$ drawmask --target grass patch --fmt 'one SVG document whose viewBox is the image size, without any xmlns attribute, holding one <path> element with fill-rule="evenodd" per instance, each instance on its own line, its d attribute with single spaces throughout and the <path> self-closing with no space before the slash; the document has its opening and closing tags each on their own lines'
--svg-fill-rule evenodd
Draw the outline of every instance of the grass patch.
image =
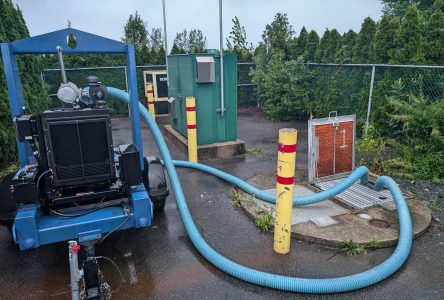
<svg viewBox="0 0 444 300">
<path fill-rule="evenodd" d="M 370 245 L 369 248 L 374 249 L 379 248 L 380 246 L 380 241 L 378 237 L 374 236 L 370 241 Z"/>
<path fill-rule="evenodd" d="M 263 153 L 263 149 L 260 147 L 248 147 L 246 150 L 246 155 L 250 155 L 254 156 L 255 155 L 261 155 Z"/>
<path fill-rule="evenodd" d="M 255 223 L 258 228 L 262 231 L 268 232 L 269 231 L 273 228 L 273 219 L 272 212 L 268 212 L 265 216 L 261 217 L 256 217 L 255 219 Z"/>
<path fill-rule="evenodd" d="M 233 192 L 232 194 L 228 196 L 231 200 L 230 201 L 231 204 L 238 207 L 242 207 L 242 205 L 240 199 L 240 194 L 238 190 L 234 190 L 233 188 Z"/>
<path fill-rule="evenodd" d="M 365 246 L 361 244 L 357 243 L 352 240 L 348 240 L 348 241 L 345 240 L 341 242 L 341 250 L 342 252 L 346 252 L 349 255 L 354 256 L 359 254 L 363 254 L 367 252 Z"/>
</svg>

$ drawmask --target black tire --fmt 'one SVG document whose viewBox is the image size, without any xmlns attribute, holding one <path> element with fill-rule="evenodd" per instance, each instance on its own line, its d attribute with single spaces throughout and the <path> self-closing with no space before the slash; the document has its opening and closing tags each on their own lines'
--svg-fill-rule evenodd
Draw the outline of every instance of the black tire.
<svg viewBox="0 0 444 300">
<path fill-rule="evenodd" d="M 153 204 L 153 211 L 158 212 L 163 211 L 166 203 L 166 200 L 169 194 L 165 173 L 164 169 L 158 158 L 152 156 L 150 157 L 145 157 L 144 160 L 143 183 Z"/>
<path fill-rule="evenodd" d="M 163 211 L 166 204 L 166 198 L 162 198 L 164 199 L 158 199 L 160 200 L 153 201 L 154 211 L 157 212 Z"/>
<path fill-rule="evenodd" d="M 11 246 L 12 244 L 15 248 L 16 246 L 16 245 L 13 238 L 12 227 L 12 225 L 8 225 L 6 226 L 10 237 Z"/>
</svg>

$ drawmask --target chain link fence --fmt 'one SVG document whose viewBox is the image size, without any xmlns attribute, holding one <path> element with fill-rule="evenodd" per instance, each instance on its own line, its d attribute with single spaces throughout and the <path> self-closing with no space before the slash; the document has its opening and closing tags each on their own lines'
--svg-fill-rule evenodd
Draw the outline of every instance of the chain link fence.
<svg viewBox="0 0 444 300">
<path fill-rule="evenodd" d="M 115 87 L 127 91 L 128 89 L 128 83 L 125 66 L 117 66 L 115 67 L 78 68 L 66 69 L 66 71 L 68 80 L 80 87 L 87 86 L 87 77 L 92 75 L 96 76 L 104 83 L 108 86 Z M 60 69 L 44 69 L 41 73 L 42 84 L 48 93 L 53 102 L 53 107 L 59 107 L 60 105 L 56 95 L 58 89 L 61 81 Z M 139 91 L 139 96 L 143 102 L 145 93 L 144 88 L 143 71 L 155 71 L 166 70 L 166 65 L 147 65 L 145 66 L 137 66 L 136 71 Z M 108 105 L 110 112 L 113 116 L 124 116 L 128 115 L 128 109 L 127 105 L 111 97 L 108 102 Z"/>
<path fill-rule="evenodd" d="M 238 107 L 251 106 L 260 106 L 257 88 L 256 84 L 252 83 L 252 79 L 251 72 L 255 67 L 255 62 L 240 62 L 237 64 L 238 86 Z"/>
<path fill-rule="evenodd" d="M 367 131 L 368 124 L 372 122 L 372 118 L 384 118 L 379 110 L 387 104 L 387 99 L 391 94 L 395 83 L 402 83 L 404 94 L 411 94 L 424 97 L 430 103 L 444 98 L 444 66 L 396 65 L 348 64 L 326 64 L 308 63 L 307 67 L 314 79 L 309 87 L 313 94 L 313 99 L 309 102 L 311 114 L 315 117 L 326 117 L 330 111 L 337 111 L 339 115 L 356 114 L 359 128 L 364 125 Z M 239 106 L 259 106 L 265 104 L 258 101 L 258 87 L 252 83 L 252 79 L 249 72 L 255 67 L 254 63 L 240 63 L 238 67 L 239 89 Z M 262 102 L 267 100 L 262 98 Z"/>
<path fill-rule="evenodd" d="M 373 117 L 384 117 L 378 116 L 378 110 L 386 104 L 388 98 L 391 94 L 395 83 L 400 83 L 404 88 L 402 93 L 422 96 L 430 102 L 440 99 L 444 99 L 444 66 L 417 66 L 385 65 L 364 65 L 350 64 L 346 65 L 332 64 L 308 64 L 309 69 L 314 72 L 316 80 L 312 89 L 316 92 L 313 101 L 313 115 L 318 116 L 325 116 L 330 111 L 337 111 L 339 115 L 353 114 L 357 115 L 358 126 L 366 123 L 366 130 Z"/>
<path fill-rule="evenodd" d="M 114 67 L 104 67 L 78 68 L 66 69 L 68 79 L 76 84 L 80 87 L 87 85 L 86 78 L 91 75 L 97 76 L 103 82 L 107 85 L 115 87 L 123 90 L 127 90 L 128 82 L 127 84 L 126 70 L 126 66 L 118 66 Z M 258 105 L 256 86 L 252 81 L 250 74 L 251 69 L 256 65 L 252 62 L 238 63 L 238 106 L 247 106 Z M 41 77 L 42 83 L 53 101 L 53 108 L 59 105 L 56 94 L 61 82 L 60 69 L 44 69 L 41 73 Z M 166 70 L 166 65 L 145 65 L 136 67 L 139 91 L 139 96 L 142 98 L 144 94 L 143 85 L 143 71 L 155 71 Z M 111 114 L 117 116 L 123 116 L 128 114 L 128 110 L 126 105 L 112 98 L 108 101 Z"/>
<path fill-rule="evenodd" d="M 357 114 L 358 126 L 369 123 L 373 115 L 377 113 L 378 108 L 384 105 L 392 89 L 393 84 L 397 81 L 401 81 L 405 87 L 405 92 L 424 96 L 429 102 L 444 98 L 444 66 L 407 66 L 385 65 L 335 64 L 322 64 L 308 63 L 308 68 L 316 79 L 310 87 L 315 94 L 310 106 L 311 113 L 316 117 L 326 116 L 331 111 L 337 111 L 339 115 Z M 80 68 L 66 70 L 68 78 L 79 86 L 87 85 L 86 78 L 91 75 L 95 75 L 107 85 L 127 90 L 126 66 L 116 67 Z M 239 62 L 238 67 L 238 106 L 260 106 L 257 87 L 252 81 L 251 72 L 255 67 L 254 62 Z M 41 79 L 50 96 L 54 99 L 54 105 L 58 105 L 56 98 L 56 93 L 61 81 L 59 69 L 44 69 L 41 73 Z M 139 90 L 139 95 L 144 95 L 143 86 L 143 71 L 165 70 L 165 65 L 149 65 L 145 66 L 137 66 L 137 74 Z M 110 99 L 109 105 L 112 115 L 127 115 L 128 111 L 126 105 L 119 102 L 114 99 Z"/>
</svg>

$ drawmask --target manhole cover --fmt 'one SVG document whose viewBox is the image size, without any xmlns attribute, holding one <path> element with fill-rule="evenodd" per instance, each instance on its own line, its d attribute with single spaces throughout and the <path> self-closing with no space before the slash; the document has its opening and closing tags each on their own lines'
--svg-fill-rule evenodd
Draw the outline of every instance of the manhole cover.
<svg viewBox="0 0 444 300">
<path fill-rule="evenodd" d="M 383 220 L 377 219 L 373 219 L 368 222 L 373 226 L 380 228 L 388 228 L 390 226 L 389 223 Z"/>
</svg>

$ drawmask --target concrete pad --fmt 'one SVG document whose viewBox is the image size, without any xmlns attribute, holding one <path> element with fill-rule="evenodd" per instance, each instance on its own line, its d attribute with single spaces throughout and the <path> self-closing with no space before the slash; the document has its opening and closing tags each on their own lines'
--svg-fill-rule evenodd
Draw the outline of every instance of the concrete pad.
<svg viewBox="0 0 444 300">
<path fill-rule="evenodd" d="M 244 154 L 246 149 L 245 142 L 241 140 L 237 139 L 236 141 L 231 141 L 202 145 L 198 145 L 198 159 L 203 160 L 217 158 L 221 158 Z M 166 138 L 172 142 L 183 152 L 187 153 L 188 149 L 188 142 L 186 138 L 177 131 L 170 125 L 164 125 Z"/>
<path fill-rule="evenodd" d="M 340 206 L 329 200 L 323 202 L 302 206 L 294 207 L 292 213 L 292 225 L 311 221 L 318 226 L 321 227 L 332 225 L 338 223 L 331 217 L 347 213 L 350 211 Z M 256 198 L 254 198 L 254 202 L 262 209 L 272 212 L 274 218 L 275 208 L 275 204 L 269 203 Z M 295 185 L 294 196 L 302 196 L 314 194 L 315 192 L 302 185 Z M 277 190 L 273 189 L 271 190 L 267 190 L 268 193 L 275 194 Z"/>
<path fill-rule="evenodd" d="M 397 214 L 393 207 L 388 205 L 371 207 L 361 210 L 348 210 L 342 206 L 340 201 L 334 198 L 319 203 L 293 208 L 292 236 L 298 239 L 334 247 L 339 247 L 344 240 L 350 240 L 368 247 L 374 238 L 379 239 L 379 247 L 388 247 L 396 245 L 399 235 L 399 227 Z M 431 214 L 426 202 L 414 199 L 407 200 L 412 221 L 414 238 L 419 237 L 427 230 L 431 222 Z M 252 218 L 262 217 L 267 214 L 274 205 L 255 199 L 251 196 L 241 192 L 241 205 Z M 268 191 L 275 192 L 271 187 L 275 185 L 276 172 L 258 174 L 246 182 Z M 295 187 L 295 195 L 311 194 L 315 192 L 314 188 L 300 178 L 297 182 L 301 183 Z M 370 219 L 364 219 L 359 217 L 360 212 L 369 215 Z M 385 227 L 377 226 L 382 223 Z M 377 220 L 376 224 L 371 220 Z"/>
</svg>

